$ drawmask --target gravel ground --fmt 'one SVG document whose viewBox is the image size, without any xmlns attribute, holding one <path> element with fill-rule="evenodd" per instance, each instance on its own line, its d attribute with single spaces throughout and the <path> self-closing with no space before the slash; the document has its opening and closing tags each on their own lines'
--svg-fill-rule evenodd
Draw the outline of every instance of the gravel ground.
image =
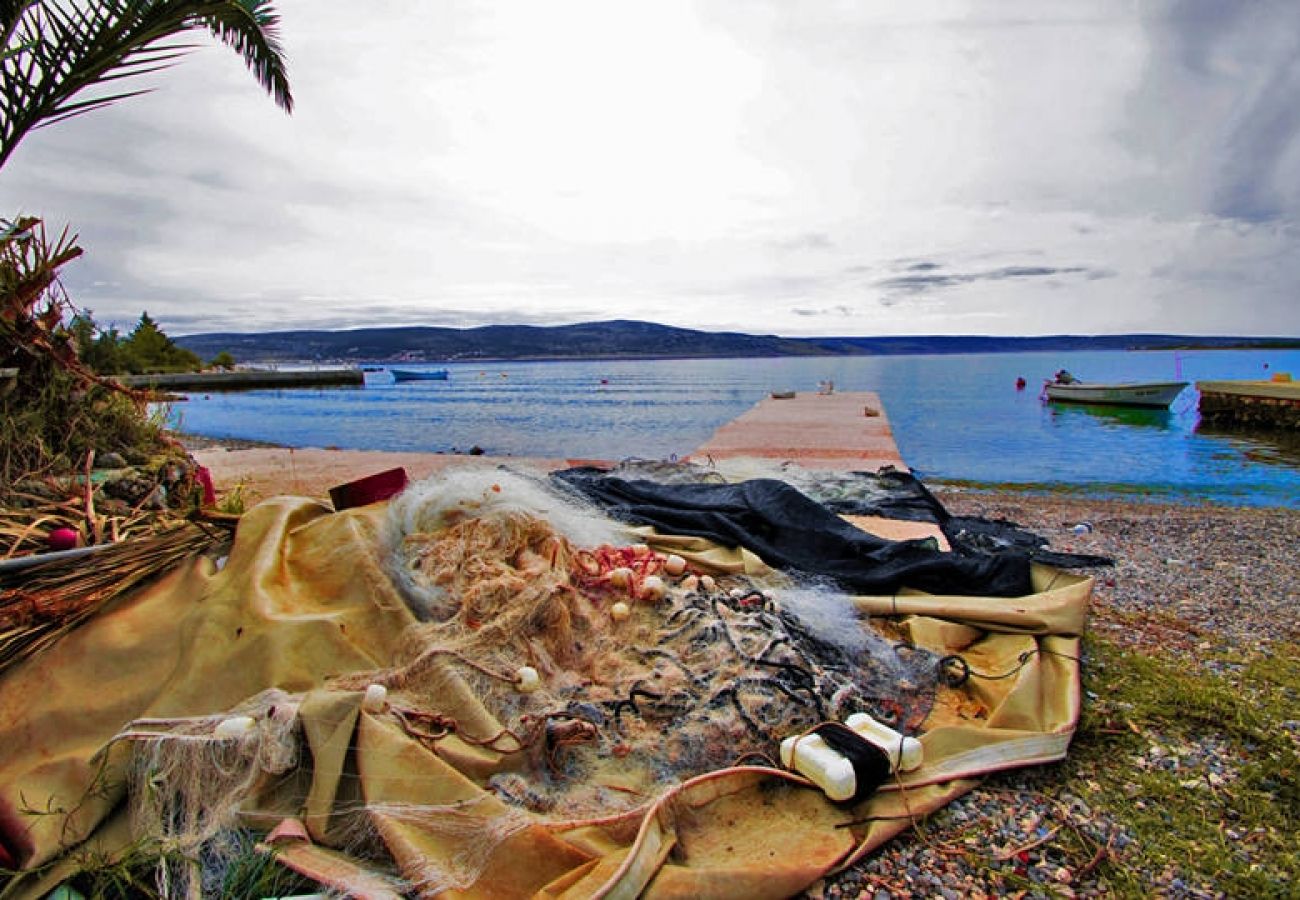
<svg viewBox="0 0 1300 900">
<path fill-rule="evenodd" d="M 955 514 L 1008 519 L 1048 539 L 1053 549 L 1110 556 L 1117 565 L 1089 571 L 1096 579 L 1090 630 L 1112 642 L 1153 654 L 1172 654 L 1185 664 L 1215 667 L 1210 651 L 1227 647 L 1257 648 L 1275 640 L 1300 638 L 1296 609 L 1300 515 L 1291 510 L 1193 506 L 940 488 L 935 494 Z M 1185 872 L 1146 860 L 1123 824 L 1092 810 L 1054 765 L 995 775 L 849 871 L 827 880 L 808 893 L 815 897 L 988 897 L 1014 895 L 1096 897 L 1114 894 L 1097 867 L 1104 857 L 1135 870 L 1156 897 L 1219 897 L 1215 885 L 1199 883 Z M 1231 758 L 1216 735 L 1206 734 L 1190 742 L 1152 737 L 1147 754 L 1123 762 L 1133 768 L 1176 768 L 1195 780 L 1217 785 L 1232 780 L 1244 760 Z"/>
</svg>

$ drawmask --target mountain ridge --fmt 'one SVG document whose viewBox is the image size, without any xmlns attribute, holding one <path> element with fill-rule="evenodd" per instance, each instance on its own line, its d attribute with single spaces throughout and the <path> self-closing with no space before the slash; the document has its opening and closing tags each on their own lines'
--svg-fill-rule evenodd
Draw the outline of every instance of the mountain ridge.
<svg viewBox="0 0 1300 900">
<path fill-rule="evenodd" d="M 975 335 L 928 335 L 865 337 L 838 336 L 793 338 L 737 332 L 710 332 L 622 319 L 559 326 L 489 325 L 463 329 L 434 326 L 403 326 L 341 330 L 302 329 L 262 332 L 209 332 L 175 337 L 175 342 L 207 359 L 226 350 L 242 363 L 300 360 L 351 362 L 374 361 L 443 362 L 465 361 L 627 358 L 702 358 L 896 355 L 1048 351 L 1218 349 L 1250 347 L 1300 349 L 1300 338 L 1241 336 L 1199 336 L 1160 334 L 1013 336 Z"/>
</svg>

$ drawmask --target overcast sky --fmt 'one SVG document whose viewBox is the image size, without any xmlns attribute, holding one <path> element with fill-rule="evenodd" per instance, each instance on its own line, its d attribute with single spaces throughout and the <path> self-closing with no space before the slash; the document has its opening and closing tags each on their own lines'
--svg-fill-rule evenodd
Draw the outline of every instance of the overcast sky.
<svg viewBox="0 0 1300 900">
<path fill-rule="evenodd" d="M 171 332 L 391 325 L 555 324 L 626 317 L 702 329 L 797 335 L 1114 333 L 1139 331 L 1300 336 L 1300 17 L 1294 0 L 1161 2 L 793 0 L 517 0 L 278 0 L 297 111 L 288 117 L 264 95 L 233 52 L 212 43 L 153 81 L 155 93 L 33 134 L 0 173 L 0 204 L 79 232 L 87 255 L 65 268 L 65 287 L 100 320 L 129 327 L 145 308 Z"/>
</svg>

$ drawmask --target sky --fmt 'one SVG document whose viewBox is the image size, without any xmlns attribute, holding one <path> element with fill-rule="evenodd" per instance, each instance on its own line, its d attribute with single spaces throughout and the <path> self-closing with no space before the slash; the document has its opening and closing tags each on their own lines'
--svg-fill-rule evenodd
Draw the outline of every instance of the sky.
<svg viewBox="0 0 1300 900">
<path fill-rule="evenodd" d="M 705 330 L 789 335 L 1168 333 L 1300 336 L 1300 19 L 1293 2 L 1005 0 L 640 0 L 369 0 L 276 0 L 296 108 L 287 116 L 262 92 L 235 53 L 209 39 L 175 68 L 147 80 L 152 93 L 31 134 L 0 173 L 0 207 L 78 232 L 86 256 L 64 268 L 63 286 L 101 322 L 129 327 L 145 309 L 170 333 L 416 325 L 563 324 L 625 317 Z"/>
</svg>

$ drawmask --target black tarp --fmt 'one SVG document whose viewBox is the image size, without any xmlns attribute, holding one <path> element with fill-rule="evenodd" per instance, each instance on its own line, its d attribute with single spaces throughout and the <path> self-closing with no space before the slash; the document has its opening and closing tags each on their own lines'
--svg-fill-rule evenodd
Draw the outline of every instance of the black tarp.
<svg viewBox="0 0 1300 900">
<path fill-rule="evenodd" d="M 953 516 L 915 475 L 887 467 L 876 473 L 853 472 L 810 483 L 804 491 L 836 513 L 932 522 L 939 526 L 953 550 L 964 555 L 1015 553 L 1026 553 L 1033 561 L 1064 568 L 1111 566 L 1115 564 L 1111 558 L 1097 555 L 1058 552 L 1049 549 L 1047 540 L 1007 520 L 965 516 Z"/>
<path fill-rule="evenodd" d="M 782 480 L 757 479 L 734 483 L 661 484 L 653 481 L 621 478 L 591 467 L 579 467 L 552 473 L 552 479 L 571 488 L 621 520 L 654 527 L 664 533 L 704 537 L 729 547 L 744 546 L 772 566 L 827 578 L 849 592 L 884 596 L 908 587 L 938 594 L 1013 597 L 1030 593 L 1029 556 L 1020 552 L 964 554 L 940 552 L 933 540 L 891 541 L 867 534 Z"/>
</svg>

